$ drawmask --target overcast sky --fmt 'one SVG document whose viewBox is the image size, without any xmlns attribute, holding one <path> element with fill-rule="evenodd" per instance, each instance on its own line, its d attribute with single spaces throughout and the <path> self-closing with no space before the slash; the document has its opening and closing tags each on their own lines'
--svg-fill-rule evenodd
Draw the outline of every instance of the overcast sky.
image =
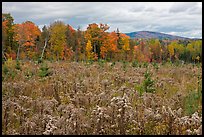
<svg viewBox="0 0 204 137">
<path fill-rule="evenodd" d="M 67 24 L 69 24 L 75 28 L 79 26 L 84 30 L 86 29 L 88 24 L 93 23 L 107 23 L 110 27 L 110 31 L 116 30 L 117 27 L 121 32 L 125 33 L 137 31 L 154 31 L 181 36 L 195 38 L 202 38 L 202 2 L 2 2 L 2 13 L 10 13 L 14 18 L 14 23 L 21 23 L 28 20 L 33 22 L 41 28 L 45 25 L 48 25 L 56 20 L 60 20 Z"/>
</svg>

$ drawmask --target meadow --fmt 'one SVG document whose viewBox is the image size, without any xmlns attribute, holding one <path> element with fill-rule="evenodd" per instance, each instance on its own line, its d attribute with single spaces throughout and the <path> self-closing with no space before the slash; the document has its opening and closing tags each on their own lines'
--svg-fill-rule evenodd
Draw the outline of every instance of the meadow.
<svg viewBox="0 0 204 137">
<path fill-rule="evenodd" d="M 42 63 L 8 60 L 2 66 L 2 134 L 7 134 L 62 135 L 69 134 L 78 135 L 103 134 L 150 135 L 189 135 L 191 134 L 202 135 L 202 64 L 162 63 L 115 62 L 108 62 L 101 60 L 94 62 L 78 62 L 60 61 L 56 62 L 44 61 Z"/>
</svg>

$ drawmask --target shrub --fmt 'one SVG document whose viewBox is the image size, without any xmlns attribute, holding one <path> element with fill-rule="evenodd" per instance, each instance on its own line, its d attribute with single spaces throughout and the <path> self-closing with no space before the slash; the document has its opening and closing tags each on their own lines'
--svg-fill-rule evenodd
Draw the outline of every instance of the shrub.
<svg viewBox="0 0 204 137">
<path fill-rule="evenodd" d="M 13 70 L 6 65 L 4 65 L 2 70 L 4 75 L 1 77 L 3 77 L 2 80 L 4 80 L 8 78 L 12 77 L 13 80 L 16 74 Z"/>
<path fill-rule="evenodd" d="M 30 78 L 35 74 L 31 71 L 26 71 L 25 75 L 28 80 Z"/>
<path fill-rule="evenodd" d="M 14 71 L 10 71 L 10 75 L 12 78 L 13 79 L 14 79 L 17 73 Z"/>
<path fill-rule="evenodd" d="M 98 63 L 100 67 L 104 67 L 105 61 L 106 60 L 100 59 L 99 58 Z"/>
<path fill-rule="evenodd" d="M 21 68 L 19 60 L 16 61 L 16 66 L 14 67 L 18 70 L 21 70 Z"/>
<path fill-rule="evenodd" d="M 128 63 L 129 62 L 124 61 L 122 62 L 123 64 L 123 70 L 125 71 L 127 67 Z"/>
<path fill-rule="evenodd" d="M 132 63 L 132 67 L 138 67 L 138 62 L 137 61 L 133 61 Z"/>
<path fill-rule="evenodd" d="M 142 84 L 140 85 L 135 85 L 135 87 L 134 87 L 137 92 L 138 90 L 138 92 L 141 97 L 144 92 L 144 89 Z"/>
<path fill-rule="evenodd" d="M 198 93 L 202 93 L 202 78 L 198 73 L 197 75 L 197 91 Z"/>
<path fill-rule="evenodd" d="M 39 75 L 41 77 L 45 77 L 51 74 L 49 70 L 49 68 L 46 63 L 43 63 L 40 68 Z"/>
<path fill-rule="evenodd" d="M 149 92 L 152 93 L 156 90 L 155 89 L 154 85 L 155 81 L 151 79 L 151 75 L 147 70 L 144 75 L 145 78 L 143 82 L 143 87 L 145 92 Z"/>
<path fill-rule="evenodd" d="M 4 65 L 2 71 L 3 69 L 3 74 L 7 75 L 9 71 L 8 67 L 6 66 L 8 65 Z"/>
<path fill-rule="evenodd" d="M 144 62 L 143 65 L 144 68 L 147 68 L 148 67 L 148 63 L 146 62 Z"/>
<path fill-rule="evenodd" d="M 43 63 L 43 59 L 39 58 L 38 58 L 37 62 L 38 64 Z"/>
<path fill-rule="evenodd" d="M 159 68 L 159 67 L 157 63 L 153 62 L 152 64 L 154 68 L 154 70 L 155 68 L 157 72 Z"/>
<path fill-rule="evenodd" d="M 155 91 L 155 81 L 151 79 L 151 75 L 147 70 L 144 75 L 145 78 L 141 85 L 135 85 L 135 87 L 134 88 L 138 91 L 140 96 L 145 92 L 152 93 Z"/>
<path fill-rule="evenodd" d="M 184 107 L 184 113 L 188 115 L 191 115 L 198 110 L 198 109 L 199 104 L 198 106 L 199 102 L 200 101 L 201 101 L 200 103 L 202 103 L 202 101 L 200 98 L 202 95 L 202 93 L 198 92 L 199 93 L 195 92 L 191 92 L 193 93 L 189 93 L 189 95 L 187 95 L 184 99 L 183 103 Z"/>
<path fill-rule="evenodd" d="M 115 65 L 115 62 L 112 62 L 111 65 L 112 69 Z"/>
</svg>

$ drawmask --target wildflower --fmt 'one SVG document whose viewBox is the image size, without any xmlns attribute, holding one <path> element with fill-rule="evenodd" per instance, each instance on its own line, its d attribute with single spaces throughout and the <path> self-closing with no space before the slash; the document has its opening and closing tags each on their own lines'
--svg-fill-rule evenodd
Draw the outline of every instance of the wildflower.
<svg viewBox="0 0 204 137">
<path fill-rule="evenodd" d="M 174 117 L 175 116 L 174 113 L 170 107 L 168 107 L 168 111 L 170 115 L 170 116 Z"/>
<path fill-rule="evenodd" d="M 176 113 L 178 114 L 176 115 L 180 117 L 182 114 L 182 108 L 179 108 Z"/>
<path fill-rule="evenodd" d="M 146 117 L 150 117 L 154 115 L 154 113 L 151 108 L 147 108 L 149 109 L 145 109 L 144 112 L 144 116 Z"/>
<path fill-rule="evenodd" d="M 193 132 L 189 129 L 187 130 L 186 131 L 187 136 L 188 135 L 192 135 Z"/>
<path fill-rule="evenodd" d="M 156 114 L 154 117 L 156 121 L 157 120 L 158 121 L 162 119 L 160 118 L 162 118 L 160 114 Z"/>
</svg>

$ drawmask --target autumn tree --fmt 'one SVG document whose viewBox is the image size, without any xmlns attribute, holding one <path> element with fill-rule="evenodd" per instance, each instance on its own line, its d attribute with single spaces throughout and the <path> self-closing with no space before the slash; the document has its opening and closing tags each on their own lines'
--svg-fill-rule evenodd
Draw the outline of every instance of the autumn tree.
<svg viewBox="0 0 204 137">
<path fill-rule="evenodd" d="M 77 49 L 75 53 L 75 59 L 76 61 L 80 60 L 84 60 L 86 55 L 85 56 L 86 52 L 86 47 L 85 36 L 85 32 L 80 29 L 80 27 L 78 27 L 77 31 L 76 35 L 77 33 L 76 38 L 77 38 L 76 41 L 76 49 Z"/>
<path fill-rule="evenodd" d="M 140 40 L 138 45 L 139 47 L 137 48 L 141 51 L 140 60 L 138 61 L 143 62 L 149 62 L 152 60 L 150 59 L 151 57 L 149 44 L 148 46 L 147 41 L 144 40 Z"/>
<path fill-rule="evenodd" d="M 101 55 L 101 46 L 103 45 L 104 35 L 106 35 L 106 32 L 105 31 L 109 29 L 109 26 L 106 24 L 101 24 L 99 25 L 95 23 L 91 24 L 88 25 L 90 26 L 88 26 L 86 31 L 85 36 L 86 39 L 91 41 L 93 47 L 93 51 L 100 59 Z"/>
<path fill-rule="evenodd" d="M 118 28 L 117 27 L 116 33 L 118 38 L 117 41 L 117 46 L 119 50 L 121 50 L 123 45 L 121 37 L 121 34 Z"/>
<path fill-rule="evenodd" d="M 152 39 L 151 41 L 150 39 L 149 45 L 151 54 L 151 58 L 158 62 L 159 61 L 161 61 L 162 48 L 161 47 L 160 41 L 158 39 L 154 40 L 156 39 Z"/>
<path fill-rule="evenodd" d="M 127 60 L 128 51 L 130 51 L 130 47 L 129 42 L 130 37 L 125 34 L 121 34 L 122 48 L 122 49 L 124 52 L 125 56 L 125 60 Z"/>
<path fill-rule="evenodd" d="M 201 61 L 202 59 L 202 41 L 200 40 L 195 40 L 197 41 L 192 41 L 188 44 L 186 48 L 187 50 L 188 52 L 189 50 L 190 56 L 192 61 L 196 62 L 197 61 Z"/>
<path fill-rule="evenodd" d="M 64 23 L 60 21 L 55 21 L 57 22 L 52 23 L 49 28 L 50 39 L 49 39 L 51 54 L 54 60 L 65 59 L 64 53 L 68 51 L 66 48 L 66 43 L 67 45 L 66 40 L 67 40 L 66 35 L 67 26 Z"/>
<path fill-rule="evenodd" d="M 30 59 L 33 58 L 33 57 L 37 51 L 36 41 L 38 41 L 40 36 L 41 32 L 37 26 L 32 22 L 31 21 L 27 21 L 20 24 L 18 24 L 14 25 L 15 37 L 14 37 L 18 44 L 17 59 L 19 58 L 20 51 L 20 47 L 23 47 L 23 52 L 21 53 L 24 53 L 26 58 Z"/>
<path fill-rule="evenodd" d="M 16 52 L 17 48 L 16 43 L 14 39 L 14 20 L 12 16 L 8 13 L 9 14 L 2 13 L 2 55 L 4 58 L 5 59 L 10 58 L 10 57 L 14 59 L 16 58 Z"/>
<path fill-rule="evenodd" d="M 138 45 L 136 46 L 134 46 L 133 52 L 134 58 L 133 56 L 134 60 L 135 60 L 139 62 L 143 60 L 142 59 L 144 55 L 143 55 L 141 50 L 140 50 Z"/>
<path fill-rule="evenodd" d="M 134 57 L 134 47 L 136 44 L 136 40 L 134 39 L 129 39 L 129 44 L 130 50 L 128 54 L 129 56 L 128 61 L 133 61 Z"/>
<path fill-rule="evenodd" d="M 113 52 L 114 54 L 117 50 L 117 36 L 115 32 L 107 33 L 109 32 L 104 32 L 103 36 L 102 34 L 102 40 L 101 38 L 102 45 L 100 49 L 101 51 L 101 57 L 104 59 L 110 59 L 108 60 L 112 59 Z"/>
<path fill-rule="evenodd" d="M 118 52 L 117 42 L 118 38 L 116 32 L 112 32 L 108 35 L 109 39 L 109 43 L 108 54 L 110 59 L 112 59 L 112 56 Z"/>
<path fill-rule="evenodd" d="M 107 60 L 113 60 L 117 59 L 118 61 L 123 59 L 129 61 L 136 60 L 140 62 L 148 62 L 155 61 L 160 62 L 163 60 L 167 60 L 170 58 L 171 61 L 180 60 L 191 62 L 202 62 L 202 40 L 177 40 L 161 39 L 163 40 L 155 39 L 130 39 L 130 37 L 125 34 L 121 33 L 118 29 L 112 32 L 106 32 L 110 27 L 106 24 L 97 24 L 95 23 L 89 24 L 86 31 L 82 31 L 79 27 L 76 31 L 71 25 L 67 25 L 60 21 L 56 21 L 49 26 L 44 26 L 42 29 L 42 33 L 39 29 L 33 22 L 29 21 L 24 22 L 21 24 L 14 24 L 13 19 L 10 14 L 6 14 L 2 13 L 2 56 L 6 61 L 8 57 L 14 59 L 17 57 L 17 59 L 33 59 L 39 57 L 43 60 L 43 57 L 47 59 L 62 60 L 66 60 L 68 59 L 77 61 L 86 59 L 92 60 L 96 60 L 100 58 Z"/>
<path fill-rule="evenodd" d="M 40 45 L 45 45 L 43 46 L 39 46 L 38 48 L 41 52 L 41 56 L 40 58 L 42 61 L 44 53 L 47 49 L 47 52 L 49 52 L 47 48 L 46 50 L 48 44 L 49 36 L 49 32 L 47 27 L 46 26 L 45 24 L 42 29 L 42 32 L 40 38 Z"/>
<path fill-rule="evenodd" d="M 93 60 L 94 56 L 94 53 L 92 52 L 93 48 L 91 44 L 91 41 L 89 39 L 86 45 L 86 51 L 87 59 L 89 60 Z"/>
<path fill-rule="evenodd" d="M 175 54 L 175 58 L 179 60 L 182 59 L 185 49 L 184 45 L 183 44 L 179 44 L 177 43 L 174 48 Z"/>
<path fill-rule="evenodd" d="M 175 53 L 174 50 L 176 46 L 177 42 L 176 44 L 176 41 L 174 41 L 170 43 L 167 48 L 168 50 L 170 61 L 173 61 Z"/>
<path fill-rule="evenodd" d="M 72 48 L 72 49 L 75 48 L 75 44 L 76 40 L 75 42 L 76 36 L 76 32 L 71 25 L 68 24 L 67 27 L 66 32 L 65 32 L 67 40 L 66 39 L 67 45 L 67 47 Z"/>
</svg>

